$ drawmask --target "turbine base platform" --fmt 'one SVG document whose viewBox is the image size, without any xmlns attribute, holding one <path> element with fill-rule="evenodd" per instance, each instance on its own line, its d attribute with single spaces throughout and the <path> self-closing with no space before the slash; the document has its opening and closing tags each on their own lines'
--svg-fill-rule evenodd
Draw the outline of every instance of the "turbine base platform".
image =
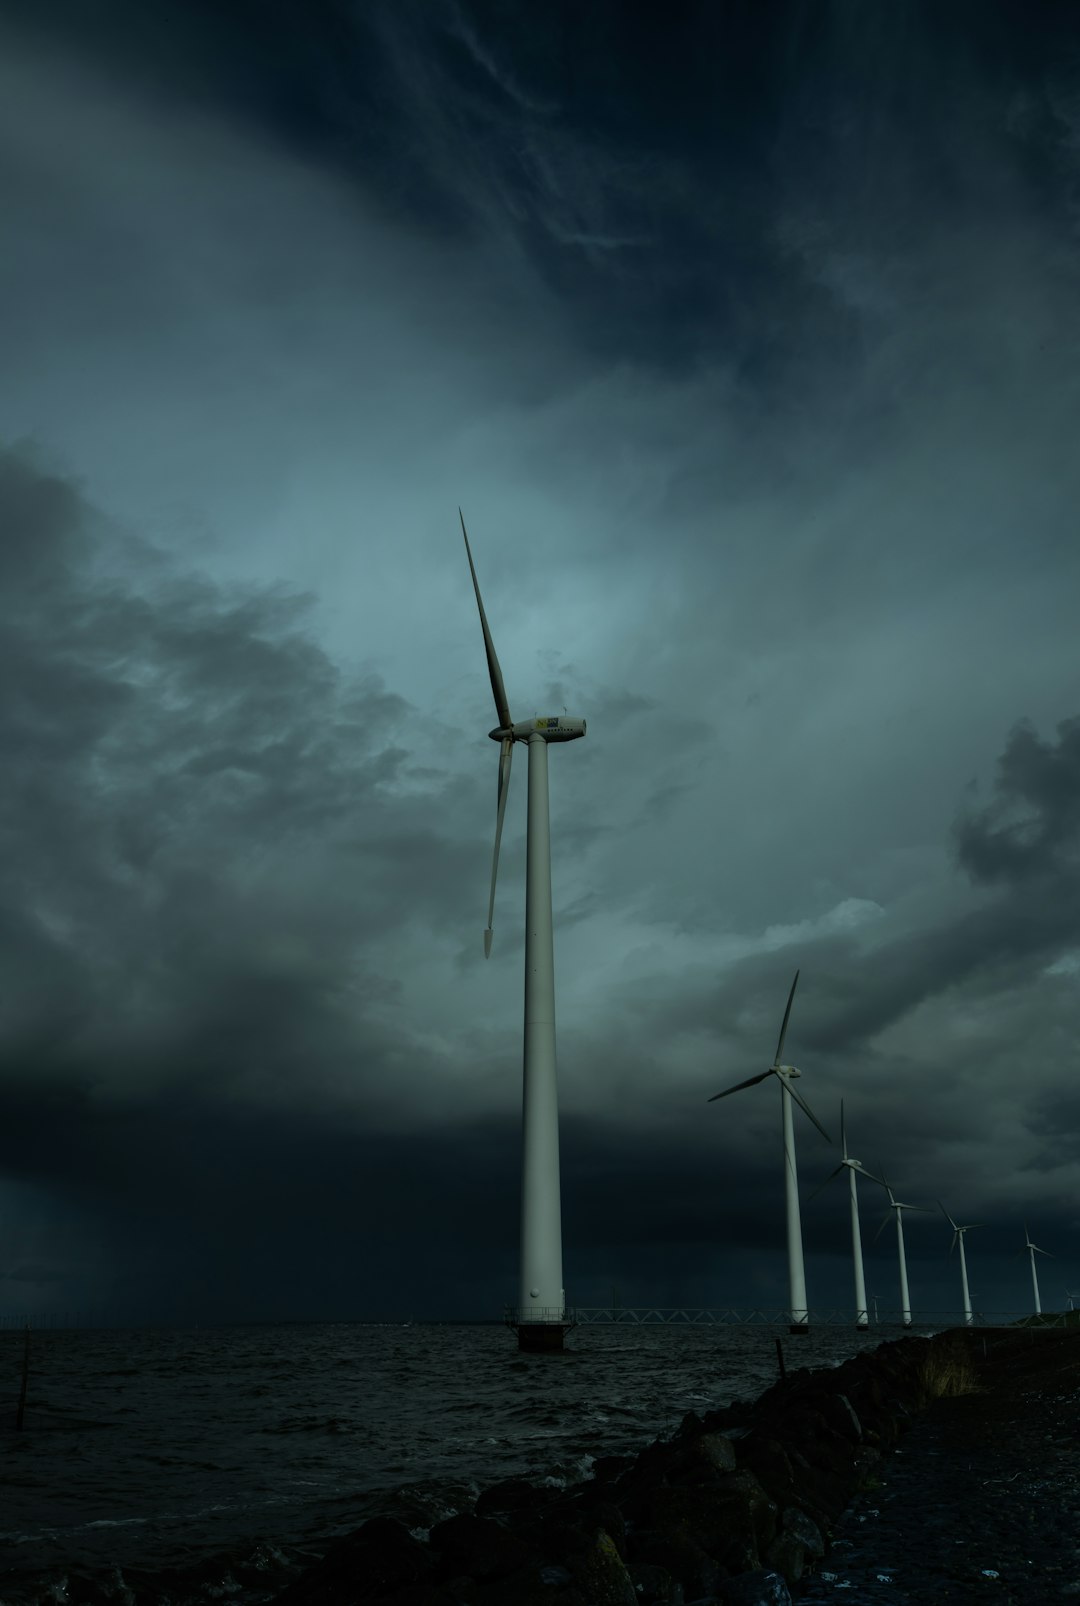
<svg viewBox="0 0 1080 1606">
<path fill-rule="evenodd" d="M 524 1323 L 516 1326 L 519 1352 L 532 1353 L 562 1353 L 564 1349 L 564 1340 L 566 1333 L 576 1324 L 536 1323 Z"/>
<path fill-rule="evenodd" d="M 509 1306 L 504 1313 L 504 1324 L 517 1332 L 519 1352 L 534 1353 L 563 1353 L 565 1335 L 578 1324 L 574 1315 L 570 1310 L 553 1311 L 549 1314 L 532 1311 L 523 1312 Z M 537 1316 L 541 1319 L 525 1319 Z"/>
<path fill-rule="evenodd" d="M 810 1328 L 808 1321 L 801 1323 L 793 1323 L 789 1325 L 788 1332 L 792 1336 L 809 1334 Z"/>
</svg>

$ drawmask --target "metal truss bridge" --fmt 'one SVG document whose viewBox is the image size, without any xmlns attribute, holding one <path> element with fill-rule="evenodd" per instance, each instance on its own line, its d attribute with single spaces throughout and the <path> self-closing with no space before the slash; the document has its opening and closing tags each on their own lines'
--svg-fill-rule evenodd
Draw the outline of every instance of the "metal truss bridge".
<svg viewBox="0 0 1080 1606">
<path fill-rule="evenodd" d="M 711 1307 L 668 1307 L 578 1306 L 568 1308 L 565 1315 L 577 1325 L 666 1325 L 670 1326 L 703 1325 L 789 1328 L 792 1316 L 788 1309 Z M 881 1308 L 871 1309 L 868 1323 L 858 1324 L 852 1308 L 809 1311 L 807 1327 L 889 1328 L 957 1327 L 965 1325 L 963 1313 L 954 1310 L 914 1312 L 910 1323 L 905 1325 L 901 1310 Z M 1059 1327 L 1080 1325 L 1080 1313 L 1069 1311 L 1036 1315 L 1030 1312 L 979 1311 L 974 1313 L 971 1325 L 982 1328 L 1008 1326 Z"/>
</svg>

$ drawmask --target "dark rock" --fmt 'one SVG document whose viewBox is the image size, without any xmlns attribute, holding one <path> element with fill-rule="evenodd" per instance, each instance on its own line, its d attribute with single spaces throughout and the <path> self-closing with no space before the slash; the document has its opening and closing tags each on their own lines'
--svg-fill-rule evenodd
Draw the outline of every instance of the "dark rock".
<svg viewBox="0 0 1080 1606">
<path fill-rule="evenodd" d="M 794 1481 L 791 1463 L 783 1446 L 774 1438 L 753 1433 L 738 1441 L 736 1448 L 738 1463 L 752 1472 L 769 1495 L 781 1505 L 786 1504 L 794 1488 Z"/>
<path fill-rule="evenodd" d="M 631 1562 L 627 1569 L 638 1600 L 644 1606 L 684 1606 L 686 1598 L 682 1586 L 665 1568 L 644 1562 Z"/>
<path fill-rule="evenodd" d="M 555 1565 L 526 1568 L 506 1578 L 478 1586 L 468 1602 L 468 1606 L 594 1606 L 575 1584 L 568 1569 Z"/>
<path fill-rule="evenodd" d="M 574 1575 L 567 1569 L 560 1566 L 546 1566 L 541 1568 L 539 1573 L 540 1579 L 546 1586 L 560 1587 L 572 1583 Z"/>
<path fill-rule="evenodd" d="M 575 1523 L 537 1516 L 529 1520 L 518 1518 L 512 1522 L 512 1532 L 528 1545 L 537 1556 L 541 1565 L 561 1566 L 571 1571 L 575 1561 L 583 1554 L 589 1542 L 589 1535 L 583 1527 Z"/>
<path fill-rule="evenodd" d="M 714 1489 L 664 1486 L 656 1491 L 650 1509 L 649 1529 L 668 1536 L 688 1539 L 717 1560 L 731 1545 L 733 1540 L 742 1533 L 752 1536 L 753 1527 L 749 1512 L 740 1510 L 733 1513 L 730 1506 L 714 1500 Z"/>
<path fill-rule="evenodd" d="M 682 1481 L 708 1480 L 712 1475 L 735 1471 L 737 1464 L 735 1446 L 729 1438 L 716 1432 L 701 1432 L 689 1439 L 672 1463 L 669 1476 Z"/>
<path fill-rule="evenodd" d="M 447 1567 L 476 1579 L 497 1578 L 513 1572 L 540 1558 L 521 1538 L 496 1521 L 472 1515 L 462 1514 L 446 1519 L 431 1529 L 429 1539 L 430 1546 L 438 1555 L 445 1571 Z"/>
<path fill-rule="evenodd" d="M 725 1574 L 736 1575 L 758 1569 L 764 1564 L 764 1547 L 760 1547 L 752 1533 L 744 1531 L 731 1536 L 721 1552 L 715 1556 L 724 1568 Z"/>
<path fill-rule="evenodd" d="M 630 1566 L 639 1563 L 651 1565 L 664 1570 L 682 1587 L 686 1600 L 693 1600 L 713 1592 L 726 1571 L 695 1541 L 683 1535 L 657 1532 L 653 1530 L 639 1530 L 629 1536 Z"/>
<path fill-rule="evenodd" d="M 824 1555 L 825 1549 L 824 1539 L 818 1526 L 801 1510 L 793 1505 L 784 1510 L 782 1518 L 782 1529 L 793 1536 L 812 1557 L 819 1558 Z"/>
<path fill-rule="evenodd" d="M 593 1606 L 638 1606 L 638 1598 L 626 1567 L 612 1538 L 603 1529 L 597 1529 L 586 1551 L 578 1559 L 572 1569 L 576 1586 Z"/>
<path fill-rule="evenodd" d="M 632 1456 L 620 1456 L 613 1455 L 599 1457 L 594 1461 L 592 1469 L 593 1479 L 597 1485 L 603 1485 L 614 1481 L 624 1472 L 633 1466 L 636 1458 Z"/>
<path fill-rule="evenodd" d="M 401 1524 L 390 1518 L 372 1518 L 352 1534 L 333 1545 L 322 1559 L 276 1597 L 275 1606 L 353 1606 L 362 1602 L 380 1602 L 413 1585 L 433 1585 L 436 1565 L 428 1546 L 415 1539 Z"/>
<path fill-rule="evenodd" d="M 845 1478 L 810 1464 L 797 1448 L 791 1447 L 789 1454 L 793 1480 L 794 1502 L 807 1510 L 819 1524 L 827 1527 L 845 1508 L 850 1498 L 854 1480 L 851 1476 Z"/>
<path fill-rule="evenodd" d="M 789 1443 L 795 1447 L 809 1464 L 827 1471 L 841 1478 L 850 1478 L 855 1458 L 855 1444 L 829 1424 L 823 1411 L 804 1409 L 793 1414 L 786 1433 Z"/>
<path fill-rule="evenodd" d="M 766 1567 L 782 1574 L 788 1584 L 796 1583 L 802 1576 L 804 1570 L 806 1550 L 792 1532 L 782 1531 L 770 1543 L 763 1554 L 762 1559 Z"/>
<path fill-rule="evenodd" d="M 776 1571 L 761 1570 L 747 1573 L 725 1581 L 719 1592 L 719 1599 L 723 1606 L 792 1606 L 792 1597 L 783 1578 Z"/>
<path fill-rule="evenodd" d="M 686 1533 L 718 1560 L 730 1551 L 733 1545 L 745 1537 L 757 1547 L 767 1543 L 776 1530 L 778 1509 L 753 1473 L 747 1467 L 721 1476 L 718 1481 L 701 1488 L 687 1487 L 668 1487 L 657 1490 L 651 1505 L 651 1526 L 661 1531 Z"/>
<path fill-rule="evenodd" d="M 474 1514 L 480 1518 L 520 1511 L 534 1511 L 552 1499 L 557 1492 L 548 1488 L 542 1488 L 520 1479 L 503 1480 L 481 1492 L 475 1503 Z"/>
<path fill-rule="evenodd" d="M 605 1497 L 611 1492 L 609 1488 L 598 1488 L 591 1483 L 570 1492 L 539 1515 L 537 1522 L 529 1530 L 539 1535 L 555 1532 L 558 1528 L 568 1528 L 588 1533 L 601 1527 L 612 1538 L 621 1555 L 625 1556 L 626 1538 L 626 1522 L 622 1511 L 612 1498 Z"/>
<path fill-rule="evenodd" d="M 467 1576 L 451 1578 L 441 1586 L 442 1593 L 457 1606 L 471 1606 L 478 1588 L 477 1582 L 474 1578 Z"/>
<path fill-rule="evenodd" d="M 838 1391 L 827 1393 L 822 1396 L 819 1408 L 825 1420 L 834 1431 L 854 1445 L 861 1443 L 862 1437 L 862 1429 L 860 1420 L 849 1398 L 843 1393 Z"/>
<path fill-rule="evenodd" d="M 371 1598 L 372 1606 L 472 1606 L 475 1582 L 467 1596 L 449 1593 L 448 1586 L 428 1583 L 415 1583 L 401 1586 Z M 367 1602 L 369 1597 L 354 1592 L 345 1598 L 351 1603 L 362 1601 Z M 160 1606 L 159 1600 L 155 1600 L 154 1606 Z"/>
<path fill-rule="evenodd" d="M 680 1453 L 667 1443 L 655 1441 L 639 1454 L 631 1465 L 611 1486 L 611 1494 L 629 1520 L 639 1522 L 644 1520 L 652 1493 L 666 1482 L 669 1473 Z"/>
<path fill-rule="evenodd" d="M 864 1444 L 861 1448 L 855 1462 L 855 1490 L 859 1491 L 874 1486 L 879 1482 L 883 1458 L 882 1452 L 872 1445 Z"/>
</svg>

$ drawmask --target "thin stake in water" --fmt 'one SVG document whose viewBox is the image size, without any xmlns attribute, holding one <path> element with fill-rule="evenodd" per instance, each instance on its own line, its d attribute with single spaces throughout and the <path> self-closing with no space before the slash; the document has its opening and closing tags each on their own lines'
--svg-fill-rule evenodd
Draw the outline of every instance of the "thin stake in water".
<svg viewBox="0 0 1080 1606">
<path fill-rule="evenodd" d="M 27 1320 L 25 1331 L 22 1375 L 20 1393 L 17 1408 L 15 1426 L 18 1431 L 23 1430 L 26 1398 L 27 1394 L 30 1344 L 30 1324 Z"/>
</svg>

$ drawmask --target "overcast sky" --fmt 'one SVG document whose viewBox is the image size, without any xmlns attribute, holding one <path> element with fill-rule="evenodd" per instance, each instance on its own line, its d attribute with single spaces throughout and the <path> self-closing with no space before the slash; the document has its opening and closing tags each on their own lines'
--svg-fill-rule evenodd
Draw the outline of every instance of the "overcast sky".
<svg viewBox="0 0 1080 1606">
<path fill-rule="evenodd" d="M 513 712 L 583 715 L 587 740 L 552 750 L 550 771 L 567 1296 L 579 1302 L 781 1305 L 786 1298 L 779 1095 L 772 1081 L 710 1106 L 708 1095 L 769 1065 L 793 971 L 802 968 L 787 1046 L 816 1114 L 837 1138 L 843 1096 L 852 1151 L 910 1199 L 989 1226 L 967 1241 L 977 1304 L 1028 1308 L 1024 1221 L 1039 1245 L 1046 1307 L 1080 1284 L 1080 361 L 1080 21 L 1073 6 L 1002 0 L 676 5 L 465 0 L 192 0 L 167 16 L 139 0 L 0 0 L 0 830 L 0 1312 L 83 1310 L 156 1321 L 496 1314 L 516 1293 L 525 815 L 524 754 L 511 787 L 491 960 L 482 958 L 497 766 L 492 702 L 456 510 L 462 505 Z M 851 1301 L 845 1189 L 804 1204 L 811 1307 Z M 947 1224 L 927 1215 L 908 1227 L 915 1307 L 956 1306 Z M 798 1116 L 804 1200 L 840 1157 Z M 885 1304 L 897 1298 L 892 1238 L 881 1237 L 868 1276 Z M 868 1239 L 883 1197 L 864 1184 Z"/>
</svg>

